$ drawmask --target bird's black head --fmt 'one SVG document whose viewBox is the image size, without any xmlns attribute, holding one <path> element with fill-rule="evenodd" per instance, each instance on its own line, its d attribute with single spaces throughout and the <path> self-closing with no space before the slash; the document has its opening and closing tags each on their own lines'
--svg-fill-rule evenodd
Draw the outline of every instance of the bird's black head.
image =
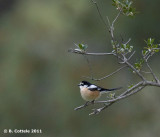
<svg viewBox="0 0 160 137">
<path fill-rule="evenodd" d="M 92 84 L 86 81 L 83 81 L 79 83 L 78 86 L 85 86 L 83 85 L 89 86 Z"/>
</svg>

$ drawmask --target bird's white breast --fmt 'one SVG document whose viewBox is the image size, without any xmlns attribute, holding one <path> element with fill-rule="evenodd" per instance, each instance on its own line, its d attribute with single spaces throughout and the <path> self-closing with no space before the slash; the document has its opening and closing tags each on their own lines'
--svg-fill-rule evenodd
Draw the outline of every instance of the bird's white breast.
<svg viewBox="0 0 160 137">
<path fill-rule="evenodd" d="M 98 99 L 100 96 L 101 95 L 99 91 L 91 91 L 87 89 L 89 88 L 82 86 L 84 87 L 80 86 L 80 92 L 83 99 L 87 101 L 90 101 Z"/>
</svg>

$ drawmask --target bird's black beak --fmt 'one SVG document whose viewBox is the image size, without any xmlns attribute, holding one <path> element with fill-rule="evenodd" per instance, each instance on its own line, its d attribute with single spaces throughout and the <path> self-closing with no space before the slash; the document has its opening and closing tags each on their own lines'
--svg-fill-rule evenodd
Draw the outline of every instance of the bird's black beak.
<svg viewBox="0 0 160 137">
<path fill-rule="evenodd" d="M 80 84 L 77 85 L 80 86 Z"/>
</svg>

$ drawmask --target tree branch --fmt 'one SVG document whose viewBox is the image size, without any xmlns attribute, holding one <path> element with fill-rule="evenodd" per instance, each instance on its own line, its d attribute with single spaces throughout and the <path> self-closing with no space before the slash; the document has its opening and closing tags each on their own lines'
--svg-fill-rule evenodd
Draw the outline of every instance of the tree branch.
<svg viewBox="0 0 160 137">
<path fill-rule="evenodd" d="M 86 55 L 99 56 L 111 55 L 115 55 L 114 54 L 113 52 L 107 53 L 90 53 L 78 50 L 74 49 L 69 49 L 68 52 L 79 54 Z"/>
<path fill-rule="evenodd" d="M 146 60 L 145 59 L 146 64 L 150 71 L 156 82 L 159 83 L 160 81 L 159 80 L 153 72 L 150 66 Z"/>
<path fill-rule="evenodd" d="M 132 66 L 134 65 L 131 65 L 128 61 L 124 62 L 134 71 L 135 71 L 140 78 L 144 81 L 146 81 L 146 80 L 142 74 L 137 70 Z"/>
<path fill-rule="evenodd" d="M 126 98 L 142 90 L 145 86 L 139 86 L 141 87 L 137 87 L 137 89 L 136 89 L 132 92 L 124 96 L 119 96 L 118 98 L 111 100 L 109 100 L 103 103 L 106 103 L 104 104 L 105 106 L 97 109 L 93 109 L 95 110 L 91 113 L 89 115 L 99 114 L 101 111 L 107 108 L 113 104 L 114 103 L 121 100 Z"/>
<path fill-rule="evenodd" d="M 103 18 L 98 6 L 97 2 L 95 0 L 91 0 L 95 5 L 97 9 L 99 15 L 102 21 L 106 27 L 107 29 L 108 27 L 108 26 L 105 21 L 104 18 Z"/>
<path fill-rule="evenodd" d="M 86 55 L 83 55 L 87 62 L 89 69 L 91 78 L 93 78 L 93 74 L 91 65 L 89 61 L 89 60 Z"/>
<path fill-rule="evenodd" d="M 134 51 L 127 60 L 129 61 L 133 56 L 135 53 L 135 51 Z"/>
<path fill-rule="evenodd" d="M 126 67 L 128 66 L 126 65 L 121 67 L 120 68 L 113 72 L 108 75 L 98 79 L 91 77 L 92 78 L 84 76 L 83 77 L 96 81 L 100 81 L 109 77 L 113 75 L 121 70 Z"/>
<path fill-rule="evenodd" d="M 121 13 L 125 14 L 124 13 L 122 10 L 123 8 L 123 3 L 122 5 L 122 9 L 120 5 L 119 7 L 119 11 L 117 15 L 111 23 L 110 22 L 109 18 L 107 17 L 108 22 L 108 26 L 106 23 L 99 9 L 98 5 L 95 0 L 91 0 L 95 5 L 99 14 L 100 18 L 107 28 L 109 27 L 109 32 L 111 36 L 113 51 L 108 53 L 89 53 L 84 50 L 86 49 L 85 47 L 83 51 L 83 46 L 82 48 L 77 46 L 79 48 L 77 49 L 70 49 L 69 52 L 79 54 L 81 54 L 86 57 L 90 70 L 91 74 L 91 77 L 84 77 L 92 80 L 99 81 L 107 78 L 113 75 L 121 70 L 126 67 L 129 67 L 132 71 L 136 73 L 136 75 L 142 80 L 130 88 L 121 93 L 120 95 L 116 96 L 113 97 L 108 100 L 102 101 L 96 101 L 93 103 L 102 104 L 104 105 L 99 108 L 95 109 L 93 109 L 93 112 L 88 115 L 91 115 L 98 114 L 113 104 L 134 94 L 139 92 L 140 91 L 144 88 L 148 86 L 153 86 L 160 87 L 160 82 L 159 80 L 148 63 L 148 59 L 157 51 L 153 51 L 155 50 L 159 50 L 160 48 L 153 48 L 152 49 L 152 50 L 148 49 L 148 51 L 142 52 L 143 57 L 148 68 L 150 72 L 139 71 L 136 66 L 135 68 L 133 64 L 128 61 L 134 56 L 135 52 L 136 51 L 131 52 L 133 47 L 132 46 L 132 49 L 130 45 L 122 45 L 123 47 L 119 46 L 122 44 L 116 41 L 114 35 L 114 25 L 115 23 L 118 19 Z M 96 56 L 100 56 L 113 55 L 118 58 L 118 63 L 125 64 L 125 66 L 120 67 L 120 68 L 113 72 L 108 75 L 98 79 L 93 78 L 92 73 L 91 67 L 87 58 L 86 55 Z M 152 74 L 152 75 L 155 80 L 156 81 L 148 81 L 144 76 L 142 73 L 148 73 Z M 77 110 L 78 110 L 86 107 L 93 104 L 92 102 L 87 102 L 87 103 L 76 108 L 74 109 Z M 152 38 L 149 39 L 151 44 L 154 42 L 154 39 L 150 39 Z M 128 44 L 129 43 L 131 39 L 130 39 L 124 44 Z M 139 63 L 140 64 L 136 63 L 140 66 L 141 69 L 141 64 Z M 128 53 L 130 53 L 130 55 L 128 58 Z M 130 12 L 129 10 L 131 9 L 128 9 L 129 13 Z M 123 62 L 119 62 L 119 60 L 121 61 Z M 158 47 L 157 44 L 155 47 L 157 46 Z M 145 55 L 143 55 L 144 52 Z"/>
<path fill-rule="evenodd" d="M 121 94 L 117 97 L 113 99 L 105 101 L 95 101 L 94 104 L 100 103 L 100 104 L 104 104 L 104 106 L 100 108 L 96 109 L 94 109 L 94 111 L 88 115 L 90 115 L 99 114 L 101 111 L 107 108 L 113 104 L 114 103 L 121 100 L 126 98 L 142 90 L 144 87 L 149 86 L 155 86 L 160 87 L 160 83 L 156 83 L 151 81 L 141 81 L 132 87 L 128 89 Z M 93 103 L 88 104 L 90 103 L 86 104 L 88 105 L 85 104 L 80 106 L 74 109 L 77 110 L 87 107 L 86 106 L 92 105 Z"/>
</svg>

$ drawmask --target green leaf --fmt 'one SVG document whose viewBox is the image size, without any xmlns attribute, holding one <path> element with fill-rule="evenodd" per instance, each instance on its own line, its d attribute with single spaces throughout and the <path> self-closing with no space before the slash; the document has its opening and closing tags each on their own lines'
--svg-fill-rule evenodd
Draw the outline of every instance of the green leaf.
<svg viewBox="0 0 160 137">
<path fill-rule="evenodd" d="M 155 49 L 154 52 L 159 52 L 160 50 L 159 49 Z"/>
<path fill-rule="evenodd" d="M 142 50 L 142 55 L 144 56 L 149 52 L 147 50 Z"/>
<path fill-rule="evenodd" d="M 121 44 L 121 47 L 124 49 L 126 49 L 126 44 Z"/>
<path fill-rule="evenodd" d="M 88 46 L 83 44 L 78 44 L 79 48 L 82 50 L 86 50 Z"/>
<path fill-rule="evenodd" d="M 154 41 L 154 39 L 150 38 L 148 40 L 148 44 L 151 44 L 152 45 Z"/>
<path fill-rule="evenodd" d="M 144 59 L 140 59 L 140 61 L 139 61 L 134 64 L 136 69 L 139 70 L 141 70 L 142 66 L 144 62 Z"/>
<path fill-rule="evenodd" d="M 82 44 L 80 44 L 78 45 L 81 50 L 83 50 L 83 48 Z"/>
<path fill-rule="evenodd" d="M 128 86 L 128 90 L 129 89 L 133 87 L 133 84 L 132 84 Z"/>
<path fill-rule="evenodd" d="M 130 46 L 129 50 L 127 51 L 131 52 L 133 50 L 133 46 Z"/>
</svg>

